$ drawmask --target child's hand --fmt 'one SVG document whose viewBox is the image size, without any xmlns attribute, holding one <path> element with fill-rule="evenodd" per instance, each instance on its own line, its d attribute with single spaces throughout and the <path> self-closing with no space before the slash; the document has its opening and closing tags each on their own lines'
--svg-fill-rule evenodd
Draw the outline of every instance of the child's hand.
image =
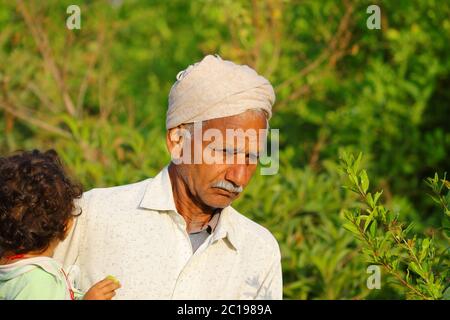
<svg viewBox="0 0 450 320">
<path fill-rule="evenodd" d="M 108 276 L 108 277 L 95 284 L 88 290 L 84 296 L 83 300 L 110 300 L 116 295 L 115 290 L 121 287 L 120 283 L 114 278 Z"/>
</svg>

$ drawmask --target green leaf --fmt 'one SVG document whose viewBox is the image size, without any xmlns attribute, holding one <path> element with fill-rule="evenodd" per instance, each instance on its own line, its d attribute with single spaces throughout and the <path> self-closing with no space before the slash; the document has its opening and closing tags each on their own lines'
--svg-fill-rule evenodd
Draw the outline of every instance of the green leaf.
<svg viewBox="0 0 450 320">
<path fill-rule="evenodd" d="M 446 188 L 450 190 L 450 181 L 443 179 L 441 180 L 446 187 Z"/>
<path fill-rule="evenodd" d="M 343 226 L 345 229 L 353 233 L 354 234 L 360 235 L 359 234 L 359 229 L 352 223 L 345 223 Z"/>
<path fill-rule="evenodd" d="M 400 264 L 400 260 L 394 260 L 392 263 L 392 267 L 394 270 L 398 270 L 399 264 Z"/>
<path fill-rule="evenodd" d="M 448 288 L 444 291 L 442 298 L 444 300 L 450 300 L 450 287 L 446 287 Z"/>
<path fill-rule="evenodd" d="M 403 231 L 403 235 L 406 237 L 415 225 L 415 223 L 413 222 L 409 224 Z"/>
<path fill-rule="evenodd" d="M 360 174 L 360 176 L 361 186 L 365 194 L 367 192 L 369 185 L 369 179 L 366 170 L 362 170 Z"/>
<path fill-rule="evenodd" d="M 419 261 L 423 261 L 423 259 L 427 256 L 428 252 L 428 249 L 430 245 L 430 240 L 427 238 L 425 238 L 422 242 L 421 246 L 421 250 L 419 258 Z"/>
<path fill-rule="evenodd" d="M 368 215 L 365 221 L 364 227 L 363 230 L 365 233 L 369 225 L 373 220 L 373 212 L 369 215 Z"/>
<path fill-rule="evenodd" d="M 370 234 L 373 238 L 376 237 L 377 226 L 377 222 L 375 219 L 370 226 Z"/>
<path fill-rule="evenodd" d="M 426 278 L 424 274 L 421 270 L 419 266 L 416 262 L 410 262 L 408 266 L 408 269 L 414 272 L 420 276 L 421 277 L 425 279 Z"/>
<path fill-rule="evenodd" d="M 353 185 L 358 186 L 358 180 L 356 176 L 352 174 L 351 175 L 350 173 L 349 178 Z"/>
<path fill-rule="evenodd" d="M 374 204 L 376 205 L 379 199 L 383 192 L 383 190 L 379 191 L 381 192 L 376 192 L 374 198 Z"/>
<path fill-rule="evenodd" d="M 375 203 L 371 193 L 368 193 L 366 197 L 367 202 L 372 209 L 374 208 Z"/>
<path fill-rule="evenodd" d="M 359 153 L 359 154 L 356 160 L 354 161 L 353 166 L 353 170 L 356 174 L 358 172 L 360 165 L 360 164 L 362 157 L 362 153 Z"/>
</svg>

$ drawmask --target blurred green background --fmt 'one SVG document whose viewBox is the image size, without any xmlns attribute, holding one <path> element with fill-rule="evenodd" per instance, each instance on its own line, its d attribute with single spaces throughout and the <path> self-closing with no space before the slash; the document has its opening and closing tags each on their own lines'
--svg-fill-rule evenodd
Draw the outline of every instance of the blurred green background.
<svg viewBox="0 0 450 320">
<path fill-rule="evenodd" d="M 437 235 L 444 216 L 427 195 L 424 178 L 449 170 L 450 142 L 450 84 L 449 71 L 450 9 L 448 1 L 419 0 L 377 1 L 311 1 L 233 1 L 229 0 L 167 1 L 14 1 L 0 0 L 0 154 L 5 155 L 18 149 L 55 148 L 86 189 L 132 183 L 154 175 L 170 160 L 165 145 L 165 117 L 168 93 L 177 73 L 209 53 L 218 53 L 223 58 L 250 65 L 273 83 L 277 96 L 271 127 L 280 129 L 280 172 L 272 176 L 255 175 L 250 185 L 235 205 L 238 210 L 271 230 L 281 245 L 285 297 L 291 299 L 355 299 L 404 298 L 403 292 L 390 284 L 389 277 L 383 274 L 382 290 L 367 290 L 366 283 L 368 262 L 358 253 L 359 245 L 350 233 L 342 228 L 343 219 L 341 210 L 355 204 L 355 196 L 341 188 L 343 180 L 337 170 L 340 151 L 364 152 L 363 165 L 371 177 L 371 188 L 384 190 L 382 201 L 405 222 L 416 221 L 414 232 Z M 81 30 L 68 30 L 66 7 L 75 3 L 81 7 Z M 366 7 L 377 3 L 381 9 L 381 30 L 368 30 Z M 448 238 L 442 238 L 443 246 L 448 246 Z"/>
</svg>

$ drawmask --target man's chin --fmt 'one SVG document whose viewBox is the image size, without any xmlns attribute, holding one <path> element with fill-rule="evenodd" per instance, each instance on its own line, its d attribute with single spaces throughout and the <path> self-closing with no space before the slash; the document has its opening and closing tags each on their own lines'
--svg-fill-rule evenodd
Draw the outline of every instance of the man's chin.
<svg viewBox="0 0 450 320">
<path fill-rule="evenodd" d="M 230 205 L 234 199 L 230 197 L 222 195 L 215 195 L 213 196 L 207 198 L 209 199 L 205 199 L 204 202 L 209 207 L 217 209 L 218 208 L 222 209 Z"/>
</svg>

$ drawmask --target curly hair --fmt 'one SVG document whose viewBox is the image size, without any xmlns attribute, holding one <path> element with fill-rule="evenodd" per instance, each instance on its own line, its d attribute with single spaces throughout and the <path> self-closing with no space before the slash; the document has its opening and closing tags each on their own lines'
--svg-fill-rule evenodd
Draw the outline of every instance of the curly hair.
<svg viewBox="0 0 450 320">
<path fill-rule="evenodd" d="M 75 215 L 82 214 L 75 212 L 74 199 L 80 198 L 82 194 L 82 186 L 70 180 L 66 174 L 58 155 L 53 149 L 43 152 L 34 150 L 22 152 L 8 157 L 0 157 L 0 256 L 6 252 L 12 252 L 16 254 L 38 251 L 45 251 L 54 239 L 64 240 L 68 222 Z"/>
</svg>

